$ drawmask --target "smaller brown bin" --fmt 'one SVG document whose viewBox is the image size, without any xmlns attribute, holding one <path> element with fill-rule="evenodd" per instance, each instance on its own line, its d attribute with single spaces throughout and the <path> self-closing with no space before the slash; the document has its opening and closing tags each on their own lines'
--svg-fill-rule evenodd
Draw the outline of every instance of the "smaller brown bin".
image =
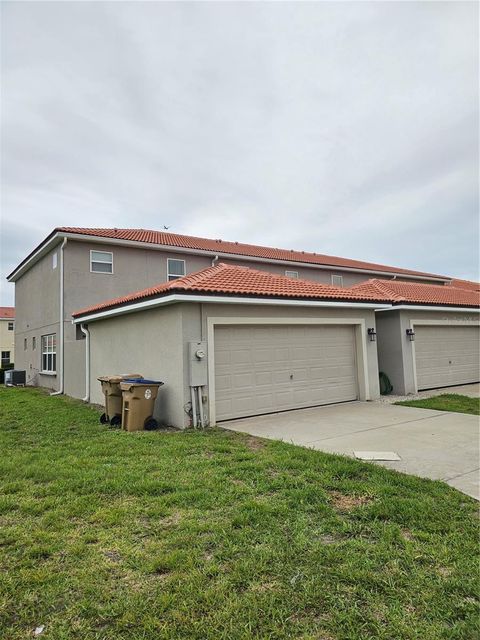
<svg viewBox="0 0 480 640">
<path fill-rule="evenodd" d="M 153 418 L 154 406 L 158 393 L 159 388 L 164 382 L 140 379 L 133 380 L 125 380 L 120 383 L 123 397 L 122 428 L 127 431 L 150 430 L 155 429 L 158 425 L 157 421 Z"/>
<path fill-rule="evenodd" d="M 125 379 L 133 378 L 140 379 L 144 377 L 139 374 L 124 374 L 122 375 L 118 375 L 102 376 L 97 379 L 101 382 L 102 391 L 105 397 L 105 413 L 100 417 L 100 421 L 102 424 L 109 423 L 115 426 L 120 424 L 122 413 L 122 392 L 120 388 L 120 383 Z"/>
</svg>

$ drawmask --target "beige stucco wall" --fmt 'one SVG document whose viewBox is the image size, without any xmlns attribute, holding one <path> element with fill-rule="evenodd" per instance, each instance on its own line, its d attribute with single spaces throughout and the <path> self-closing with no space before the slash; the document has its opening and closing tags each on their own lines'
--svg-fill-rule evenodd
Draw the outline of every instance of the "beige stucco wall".
<svg viewBox="0 0 480 640">
<path fill-rule="evenodd" d="M 442 321 L 446 324 L 453 322 L 470 322 L 479 320 L 478 314 L 470 312 L 406 310 L 399 311 L 387 311 L 377 312 L 377 334 L 379 369 L 387 374 L 393 384 L 393 393 L 403 395 L 416 393 L 414 369 L 414 351 L 412 343 L 406 334 L 406 330 L 411 327 L 411 321 L 426 320 Z"/>
<path fill-rule="evenodd" d="M 155 416 L 162 424 L 185 427 L 187 417 L 184 411 L 182 317 L 180 305 L 172 306 L 118 317 L 89 324 L 90 333 L 91 377 L 90 389 L 92 402 L 102 404 L 104 400 L 97 377 L 104 375 L 130 373 L 138 373 L 149 379 L 161 380 L 166 384 L 160 390 L 155 407 Z"/>
<path fill-rule="evenodd" d="M 27 383 L 42 386 L 54 390 L 58 389 L 57 375 L 45 375 L 41 373 L 41 336 L 56 333 L 58 342 L 59 324 L 59 303 L 60 261 L 57 257 L 57 267 L 53 269 L 53 253 L 58 252 L 57 248 L 39 260 L 36 265 L 22 276 L 15 284 L 15 306 L 16 310 L 15 329 L 15 368 L 21 370 L 25 368 Z M 32 348 L 34 336 L 36 340 L 36 349 Z M 57 364 L 60 351 L 57 345 Z"/>
<path fill-rule="evenodd" d="M 14 349 L 15 335 L 14 330 L 8 330 L 8 324 L 16 321 L 11 318 L 9 319 L 0 319 L 0 351 L 5 352 L 5 351 L 10 352 L 10 362 L 14 363 Z"/>
</svg>

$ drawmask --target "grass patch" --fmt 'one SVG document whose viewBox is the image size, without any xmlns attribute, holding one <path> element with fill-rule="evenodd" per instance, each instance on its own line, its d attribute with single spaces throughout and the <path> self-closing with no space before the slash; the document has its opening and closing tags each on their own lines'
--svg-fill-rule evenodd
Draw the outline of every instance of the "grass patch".
<svg viewBox="0 0 480 640">
<path fill-rule="evenodd" d="M 480 416 L 480 399 L 457 394 L 443 394 L 441 395 L 429 398 L 401 401 L 394 404 L 400 405 L 421 408 L 470 414 Z"/>
<path fill-rule="evenodd" d="M 63 397 L 50 397 L 34 389 L 0 389 L 0 636 L 12 640 L 31 637 L 35 627 L 46 625 L 41 640 L 127 640 L 240 640 L 260 639 L 333 640 L 474 639 L 480 634 L 478 610 L 478 522 L 476 502 L 444 484 L 395 473 L 381 467 L 273 441 L 264 441 L 222 430 L 126 433 L 101 427 L 95 410 Z"/>
</svg>

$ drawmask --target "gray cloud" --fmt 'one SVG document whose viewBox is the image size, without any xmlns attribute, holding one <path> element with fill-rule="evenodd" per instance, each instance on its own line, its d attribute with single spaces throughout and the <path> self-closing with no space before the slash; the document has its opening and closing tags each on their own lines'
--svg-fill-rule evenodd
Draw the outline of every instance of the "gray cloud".
<svg viewBox="0 0 480 640">
<path fill-rule="evenodd" d="M 4 304 L 12 300 L 11 286 L 3 278 L 55 225 L 171 227 L 173 231 L 334 254 L 478 279 L 478 4 L 469 2 L 415 3 L 165 3 L 141 2 L 103 3 L 7 2 L 2 4 L 2 293 Z"/>
</svg>

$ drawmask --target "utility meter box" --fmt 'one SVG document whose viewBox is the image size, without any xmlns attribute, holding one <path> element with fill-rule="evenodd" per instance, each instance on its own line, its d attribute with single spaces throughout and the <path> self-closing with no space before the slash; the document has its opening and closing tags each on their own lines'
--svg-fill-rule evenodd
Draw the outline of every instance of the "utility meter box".
<svg viewBox="0 0 480 640">
<path fill-rule="evenodd" d="M 208 383 L 207 368 L 207 345 L 206 341 L 201 341 L 199 342 L 189 342 L 189 384 L 191 387 L 206 386 Z"/>
</svg>

